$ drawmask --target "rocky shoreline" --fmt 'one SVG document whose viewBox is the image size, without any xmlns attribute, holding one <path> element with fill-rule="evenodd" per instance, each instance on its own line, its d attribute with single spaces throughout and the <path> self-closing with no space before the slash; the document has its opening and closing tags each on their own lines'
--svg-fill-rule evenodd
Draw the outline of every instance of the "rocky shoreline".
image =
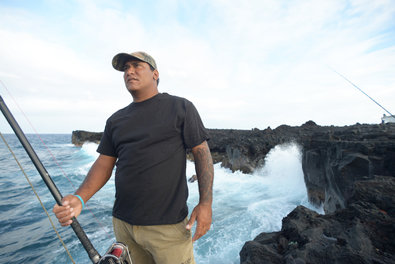
<svg viewBox="0 0 395 264">
<path fill-rule="evenodd" d="M 223 166 L 229 168 L 233 171 L 240 170 L 247 174 L 264 165 L 266 154 L 276 145 L 291 142 L 301 144 L 303 153 L 302 164 L 309 200 L 316 205 L 323 204 L 325 215 L 320 215 L 302 206 L 295 208 L 283 221 L 281 231 L 272 233 L 262 233 L 253 240 L 246 242 L 240 253 L 240 262 L 244 264 L 261 263 L 395 263 L 395 124 L 379 124 L 375 125 L 359 124 L 341 127 L 316 125 L 313 121 L 309 121 L 301 126 L 295 127 L 284 125 L 271 129 L 259 130 L 209 129 L 210 137 L 209 143 L 215 164 L 220 161 Z M 81 145 L 86 141 L 99 142 L 102 134 L 82 131 L 73 131 L 72 144 Z"/>
</svg>

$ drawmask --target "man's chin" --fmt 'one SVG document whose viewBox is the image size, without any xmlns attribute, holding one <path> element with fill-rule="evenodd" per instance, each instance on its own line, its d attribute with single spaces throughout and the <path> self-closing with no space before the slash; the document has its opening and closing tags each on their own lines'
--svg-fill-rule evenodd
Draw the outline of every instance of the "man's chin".
<svg viewBox="0 0 395 264">
<path fill-rule="evenodd" d="M 131 93 L 133 92 L 137 92 L 139 89 L 136 87 L 130 86 L 126 86 L 127 90 Z"/>
</svg>

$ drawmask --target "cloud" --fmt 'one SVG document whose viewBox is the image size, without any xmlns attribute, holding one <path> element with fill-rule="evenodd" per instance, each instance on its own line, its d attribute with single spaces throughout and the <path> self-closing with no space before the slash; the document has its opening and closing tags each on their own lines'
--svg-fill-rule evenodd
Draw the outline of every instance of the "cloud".
<svg viewBox="0 0 395 264">
<path fill-rule="evenodd" d="M 299 125 L 311 119 L 320 124 L 344 125 L 359 122 L 378 122 L 383 111 L 332 71 L 331 67 L 347 76 L 373 97 L 391 109 L 395 100 L 395 49 L 394 28 L 395 6 L 389 1 L 227 1 L 217 0 L 193 2 L 176 1 L 137 3 L 115 1 L 111 3 L 92 1 L 62 2 L 58 4 L 43 2 L 52 12 L 46 17 L 44 7 L 41 11 L 18 7 L 0 7 L 0 13 L 9 14 L 0 18 L 0 38 L 5 40 L 0 45 L 0 77 L 23 105 L 26 113 L 38 113 L 37 126 L 46 131 L 59 131 L 44 119 L 46 115 L 68 116 L 70 124 L 61 126 L 64 133 L 75 129 L 102 130 L 105 120 L 113 111 L 128 104 L 131 100 L 124 87 L 121 73 L 113 70 L 110 63 L 113 56 L 119 52 L 141 50 L 148 51 L 156 58 L 160 72 L 160 90 L 188 98 L 197 106 L 207 127 L 230 128 L 275 127 L 282 124 Z"/>
</svg>

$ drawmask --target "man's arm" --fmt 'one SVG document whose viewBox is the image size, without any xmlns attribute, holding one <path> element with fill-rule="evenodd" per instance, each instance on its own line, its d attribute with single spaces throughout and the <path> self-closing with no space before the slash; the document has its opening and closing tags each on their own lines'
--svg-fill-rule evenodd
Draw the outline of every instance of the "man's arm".
<svg viewBox="0 0 395 264">
<path fill-rule="evenodd" d="M 212 159 L 210 151 L 208 145 L 206 141 L 205 141 L 199 145 L 192 148 L 192 153 L 194 157 L 195 164 L 195 168 L 197 175 L 199 190 L 199 204 L 194 208 L 192 212 L 191 217 L 187 225 L 187 229 L 191 229 L 195 221 L 197 221 L 197 225 L 195 233 L 193 237 L 193 241 L 197 240 L 204 235 L 205 235 L 210 228 L 212 220 L 212 196 L 213 182 L 214 172 Z"/>
<path fill-rule="evenodd" d="M 107 156 L 101 154 L 94 163 L 88 173 L 84 181 L 79 188 L 74 194 L 78 195 L 86 202 L 99 190 L 101 189 L 110 178 L 116 161 L 116 157 Z M 82 204 L 80 200 L 76 196 L 72 195 L 66 195 L 62 200 L 62 207 L 56 204 L 53 209 L 53 211 L 58 219 L 59 223 L 63 226 L 69 226 L 72 222 L 71 218 L 74 216 L 77 217 L 81 212 L 82 208 Z"/>
</svg>

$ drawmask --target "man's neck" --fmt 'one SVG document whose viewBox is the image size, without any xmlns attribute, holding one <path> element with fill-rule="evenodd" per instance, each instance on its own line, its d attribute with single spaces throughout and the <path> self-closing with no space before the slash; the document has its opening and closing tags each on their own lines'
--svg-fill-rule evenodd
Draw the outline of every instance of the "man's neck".
<svg viewBox="0 0 395 264">
<path fill-rule="evenodd" d="M 142 102 L 149 99 L 153 97 L 159 93 L 157 89 L 149 93 L 142 93 L 144 94 L 138 93 L 133 93 L 132 91 L 133 102 L 138 103 L 138 102 Z"/>
</svg>

